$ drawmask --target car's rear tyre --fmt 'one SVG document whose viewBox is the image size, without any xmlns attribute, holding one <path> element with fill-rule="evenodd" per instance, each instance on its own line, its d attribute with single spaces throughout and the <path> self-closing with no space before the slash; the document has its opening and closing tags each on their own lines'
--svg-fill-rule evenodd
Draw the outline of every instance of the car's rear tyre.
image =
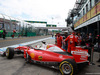
<svg viewBox="0 0 100 75">
<path fill-rule="evenodd" d="M 6 50 L 6 55 L 7 59 L 12 59 L 14 56 L 14 48 L 8 47 Z"/>
<path fill-rule="evenodd" d="M 76 64 L 73 60 L 69 59 L 62 61 L 59 66 L 60 71 L 62 75 L 73 75 L 77 72 L 75 72 L 76 68 Z"/>
</svg>

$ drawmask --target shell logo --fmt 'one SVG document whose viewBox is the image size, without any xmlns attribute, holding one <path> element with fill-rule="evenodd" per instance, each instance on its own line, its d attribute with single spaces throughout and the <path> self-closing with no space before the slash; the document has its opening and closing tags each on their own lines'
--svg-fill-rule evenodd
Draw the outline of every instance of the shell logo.
<svg viewBox="0 0 100 75">
<path fill-rule="evenodd" d="M 34 58 L 36 56 L 34 55 L 36 54 L 32 53 L 30 54 L 31 58 Z"/>
<path fill-rule="evenodd" d="M 42 57 L 42 56 L 38 56 L 38 58 L 41 62 L 43 58 Z"/>
</svg>

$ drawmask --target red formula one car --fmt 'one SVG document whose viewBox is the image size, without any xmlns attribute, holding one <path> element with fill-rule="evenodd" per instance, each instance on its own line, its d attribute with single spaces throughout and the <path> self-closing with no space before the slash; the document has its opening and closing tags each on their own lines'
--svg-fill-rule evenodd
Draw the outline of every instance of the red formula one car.
<svg viewBox="0 0 100 75">
<path fill-rule="evenodd" d="M 38 46 L 35 48 L 34 48 L 27 46 L 20 46 L 16 48 L 12 49 L 14 48 L 9 48 L 6 50 L 6 54 L 7 58 L 11 58 L 9 59 L 13 58 L 15 52 L 16 53 L 24 53 L 24 57 L 26 61 L 32 63 L 30 62 L 37 63 L 44 65 L 50 66 L 59 67 L 59 69 L 62 74 L 63 75 L 73 75 L 76 71 L 76 67 L 78 63 L 82 63 L 89 62 L 88 59 L 89 55 L 88 53 L 88 49 L 86 49 L 79 47 L 75 47 L 74 50 L 71 51 L 72 54 L 66 52 L 66 50 L 62 50 L 64 49 L 58 47 L 58 46 L 51 44 L 45 44 L 45 41 L 44 43 L 43 41 L 44 44 L 42 46 Z"/>
</svg>

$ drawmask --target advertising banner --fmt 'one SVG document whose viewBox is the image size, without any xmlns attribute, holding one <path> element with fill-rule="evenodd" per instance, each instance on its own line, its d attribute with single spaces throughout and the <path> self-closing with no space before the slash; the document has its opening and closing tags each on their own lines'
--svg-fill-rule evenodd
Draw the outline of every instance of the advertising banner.
<svg viewBox="0 0 100 75">
<path fill-rule="evenodd" d="M 91 17 L 90 14 L 90 10 L 87 14 L 87 19 L 88 21 Z"/>
<path fill-rule="evenodd" d="M 97 12 L 96 10 L 96 6 L 92 8 L 91 13 L 91 18 L 95 16 L 96 16 Z"/>
<path fill-rule="evenodd" d="M 100 12 L 100 1 L 97 5 L 97 14 L 99 14 Z"/>
</svg>

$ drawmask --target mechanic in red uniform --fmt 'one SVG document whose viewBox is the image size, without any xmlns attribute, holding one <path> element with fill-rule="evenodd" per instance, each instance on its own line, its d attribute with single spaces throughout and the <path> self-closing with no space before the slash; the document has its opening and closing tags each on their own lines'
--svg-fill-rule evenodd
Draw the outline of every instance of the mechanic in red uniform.
<svg viewBox="0 0 100 75">
<path fill-rule="evenodd" d="M 77 43 L 77 39 L 76 39 L 74 34 L 76 33 L 74 32 L 72 32 L 72 34 L 68 36 L 65 40 L 66 41 L 68 41 L 68 48 L 67 50 L 70 54 L 71 52 L 71 50 L 75 48 L 75 43 Z"/>
<path fill-rule="evenodd" d="M 61 48 L 62 47 L 63 37 L 59 35 L 61 34 L 59 33 L 57 33 L 57 46 Z"/>
</svg>

